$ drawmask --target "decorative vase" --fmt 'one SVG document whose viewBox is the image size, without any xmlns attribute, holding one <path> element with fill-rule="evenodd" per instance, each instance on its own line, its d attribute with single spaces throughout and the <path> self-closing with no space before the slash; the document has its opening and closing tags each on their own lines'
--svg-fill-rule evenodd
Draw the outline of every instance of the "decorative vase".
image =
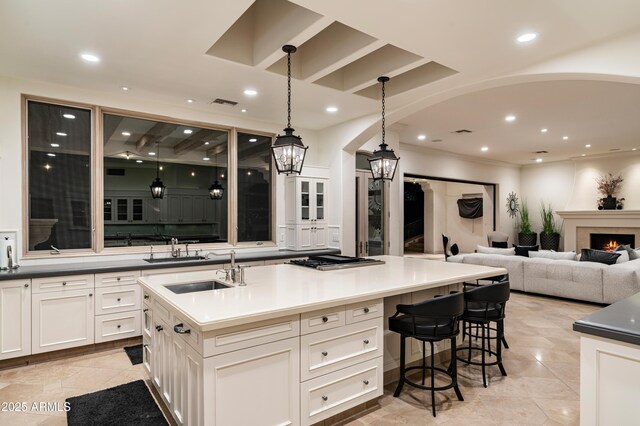
<svg viewBox="0 0 640 426">
<path fill-rule="evenodd" d="M 611 210 L 616 209 L 617 203 L 617 202 L 616 198 L 609 195 L 608 196 L 602 199 L 602 203 L 604 211 L 605 210 Z"/>
<path fill-rule="evenodd" d="M 532 246 L 536 245 L 537 241 L 537 235 L 536 233 L 528 234 L 522 233 L 518 233 L 518 239 L 519 245 L 524 246 Z"/>
<path fill-rule="evenodd" d="M 547 250 L 552 250 L 557 251 L 559 250 L 560 234 L 556 233 L 546 234 L 541 232 L 540 237 L 540 249 Z"/>
</svg>

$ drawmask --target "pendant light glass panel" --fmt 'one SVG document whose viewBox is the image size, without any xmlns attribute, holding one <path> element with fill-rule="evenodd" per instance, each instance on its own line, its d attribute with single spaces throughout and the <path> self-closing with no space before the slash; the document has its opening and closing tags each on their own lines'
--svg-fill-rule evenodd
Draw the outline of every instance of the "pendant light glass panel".
<svg viewBox="0 0 640 426">
<path fill-rule="evenodd" d="M 159 161 L 160 154 L 159 143 L 156 143 L 156 179 L 151 183 L 150 187 L 152 198 L 157 199 L 162 199 L 165 194 L 166 188 L 162 181 L 160 180 L 159 175 L 160 168 Z"/>
</svg>

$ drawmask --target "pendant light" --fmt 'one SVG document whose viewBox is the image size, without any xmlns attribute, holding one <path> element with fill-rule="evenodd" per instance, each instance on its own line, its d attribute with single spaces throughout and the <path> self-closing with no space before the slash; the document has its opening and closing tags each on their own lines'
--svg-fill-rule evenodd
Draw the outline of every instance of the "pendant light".
<svg viewBox="0 0 640 426">
<path fill-rule="evenodd" d="M 382 85 L 382 143 L 379 145 L 380 149 L 373 152 L 372 156 L 368 159 L 374 181 L 393 181 L 399 158 L 395 156 L 394 151 L 387 149 L 387 145 L 385 142 L 385 83 L 389 81 L 389 77 L 382 76 L 377 79 Z"/>
<path fill-rule="evenodd" d="M 288 118 L 287 127 L 284 129 L 285 135 L 278 135 L 274 143 L 271 147 L 278 174 L 300 174 L 301 172 L 307 148 L 303 145 L 300 137 L 293 134 L 294 130 L 291 126 L 291 54 L 296 52 L 296 47 L 291 45 L 285 45 L 281 49 L 287 53 L 288 79 Z"/>
<path fill-rule="evenodd" d="M 155 181 L 153 181 L 150 187 L 152 198 L 157 199 L 162 199 L 165 194 L 166 188 L 162 181 L 160 180 L 159 175 L 160 166 L 159 165 L 159 156 L 160 152 L 159 147 L 159 142 L 156 142 L 156 159 L 157 173 Z"/>
<path fill-rule="evenodd" d="M 223 198 L 224 190 L 224 189 L 218 180 L 217 153 L 215 157 L 216 163 L 216 178 L 214 183 L 209 187 L 209 191 L 210 197 L 213 200 L 219 200 Z"/>
</svg>

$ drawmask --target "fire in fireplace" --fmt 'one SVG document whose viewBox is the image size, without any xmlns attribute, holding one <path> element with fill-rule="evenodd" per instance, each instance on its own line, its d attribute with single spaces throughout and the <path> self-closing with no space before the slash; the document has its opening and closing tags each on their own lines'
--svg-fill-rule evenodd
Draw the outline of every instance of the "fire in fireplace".
<svg viewBox="0 0 640 426">
<path fill-rule="evenodd" d="M 614 251 L 617 246 L 628 244 L 632 246 L 630 247 L 635 247 L 635 234 L 618 234 L 606 233 L 608 234 L 590 233 L 590 248 L 594 249 L 607 251 L 610 252 Z"/>
</svg>

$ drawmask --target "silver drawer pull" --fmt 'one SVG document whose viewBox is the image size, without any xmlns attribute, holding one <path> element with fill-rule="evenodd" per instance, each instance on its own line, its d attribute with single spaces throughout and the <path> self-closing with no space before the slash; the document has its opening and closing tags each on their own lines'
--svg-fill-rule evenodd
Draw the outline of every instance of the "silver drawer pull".
<svg viewBox="0 0 640 426">
<path fill-rule="evenodd" d="M 89 297 L 92 297 L 93 295 L 93 293 L 89 293 Z"/>
<path fill-rule="evenodd" d="M 62 282 L 62 285 L 65 286 L 67 285 L 67 282 Z"/>
<path fill-rule="evenodd" d="M 156 329 L 157 332 L 160 332 L 165 328 L 161 325 L 156 325 L 155 329 Z"/>
<path fill-rule="evenodd" d="M 147 300 L 151 297 L 149 295 L 145 294 L 144 297 L 145 300 Z"/>
<path fill-rule="evenodd" d="M 328 399 L 328 397 L 326 396 L 322 396 L 322 400 L 325 401 L 329 400 Z"/>
<path fill-rule="evenodd" d="M 364 380 L 363 383 L 365 386 L 369 384 L 369 381 L 368 380 Z"/>
<path fill-rule="evenodd" d="M 121 298 L 117 298 L 117 302 L 120 302 L 121 300 Z"/>
<path fill-rule="evenodd" d="M 144 309 L 143 310 L 144 313 L 148 312 L 148 308 L 146 308 Z"/>
<path fill-rule="evenodd" d="M 329 322 L 328 321 L 328 317 L 324 316 L 322 318 L 323 323 Z"/>
<path fill-rule="evenodd" d="M 121 280 L 121 277 L 117 277 L 116 280 L 119 281 Z"/>
<path fill-rule="evenodd" d="M 324 351 L 323 350 L 322 355 L 326 357 L 328 354 L 328 352 Z"/>
<path fill-rule="evenodd" d="M 183 323 L 180 323 L 174 326 L 174 332 L 178 333 L 179 334 L 190 334 L 191 332 L 191 330 L 189 329 L 185 329 Z"/>
<path fill-rule="evenodd" d="M 27 288 L 29 287 L 29 284 L 24 284 L 24 287 Z"/>
<path fill-rule="evenodd" d="M 366 345 L 369 344 L 369 340 L 367 339 L 366 339 L 362 342 Z"/>
<path fill-rule="evenodd" d="M 121 325 L 117 325 L 117 328 L 120 329 L 121 327 Z"/>
<path fill-rule="evenodd" d="M 370 310 L 367 306 L 366 308 L 365 306 L 364 311 L 365 314 L 370 312 Z"/>
</svg>

